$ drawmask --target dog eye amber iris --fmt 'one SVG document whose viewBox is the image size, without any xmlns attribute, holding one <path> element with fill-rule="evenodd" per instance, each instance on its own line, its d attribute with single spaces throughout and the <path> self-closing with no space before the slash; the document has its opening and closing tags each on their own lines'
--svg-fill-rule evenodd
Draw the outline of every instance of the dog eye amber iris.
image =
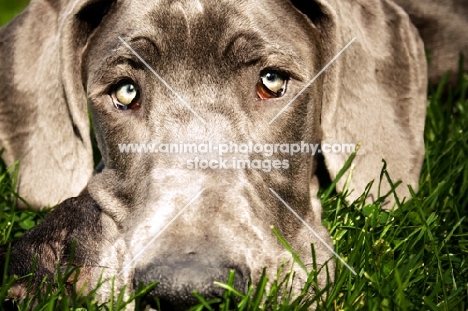
<svg viewBox="0 0 468 311">
<path fill-rule="evenodd" d="M 123 110 L 131 109 L 135 110 L 140 108 L 139 101 L 139 93 L 137 87 L 133 83 L 129 82 L 126 82 L 119 84 L 113 93 L 113 100 L 116 108 Z"/>
<path fill-rule="evenodd" d="M 257 94 L 260 99 L 265 99 L 276 98 L 281 97 L 284 93 L 286 89 L 287 79 L 280 73 L 276 71 L 272 70 L 267 70 L 262 72 L 261 72 L 259 81 L 257 84 Z"/>
</svg>

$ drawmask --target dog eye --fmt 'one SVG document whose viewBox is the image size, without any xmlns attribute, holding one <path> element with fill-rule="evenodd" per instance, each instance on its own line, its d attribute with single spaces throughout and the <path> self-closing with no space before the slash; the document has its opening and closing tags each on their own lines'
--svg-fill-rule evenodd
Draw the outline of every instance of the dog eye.
<svg viewBox="0 0 468 311">
<path fill-rule="evenodd" d="M 139 92 L 137 88 L 133 83 L 129 82 L 123 82 L 117 86 L 112 95 L 112 97 L 114 104 L 117 109 L 125 110 L 130 109 L 135 110 L 140 108 L 139 99 Z"/>
<path fill-rule="evenodd" d="M 287 78 L 282 74 L 277 71 L 273 70 L 266 70 L 261 72 L 259 80 L 257 84 L 257 94 L 260 99 L 264 99 L 277 98 L 282 96 L 286 90 Z"/>
</svg>

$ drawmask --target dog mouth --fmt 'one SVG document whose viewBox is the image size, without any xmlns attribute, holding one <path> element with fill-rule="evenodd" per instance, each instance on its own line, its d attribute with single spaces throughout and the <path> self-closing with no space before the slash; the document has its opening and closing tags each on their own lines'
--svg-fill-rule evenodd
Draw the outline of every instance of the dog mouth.
<svg viewBox="0 0 468 311">
<path fill-rule="evenodd" d="M 195 289 L 191 290 L 191 286 L 187 284 L 184 286 L 184 290 L 171 292 L 167 291 L 167 287 L 164 287 L 164 284 L 158 284 L 155 289 L 143 296 L 137 305 L 139 306 L 139 310 L 152 310 L 175 311 L 187 310 L 203 303 L 195 296 L 194 292 L 203 297 L 205 300 L 213 310 L 220 310 L 224 290 L 220 287 L 211 289 L 209 293 L 205 292 L 201 293 Z M 162 286 L 159 289 L 158 286 Z"/>
<path fill-rule="evenodd" d="M 194 297 L 195 300 L 191 303 L 187 301 L 182 302 L 180 301 L 175 301 L 172 299 L 157 298 L 150 296 L 145 296 L 141 302 L 138 310 L 152 310 L 175 311 L 183 311 L 187 310 L 197 305 L 201 302 Z M 221 309 L 221 303 L 218 302 L 214 303 L 210 303 L 210 308 L 217 311 Z M 221 299 L 223 297 L 214 297 Z"/>
<path fill-rule="evenodd" d="M 176 303 L 172 301 L 161 299 L 156 300 L 155 298 L 151 298 L 142 301 L 138 310 L 152 310 L 175 311 L 184 311 L 200 303 L 197 299 L 197 303 L 190 304 L 186 304 Z M 216 311 L 221 310 L 222 304 L 218 302 L 214 303 L 210 303 L 210 308 Z M 220 296 L 216 298 L 221 298 Z"/>
</svg>

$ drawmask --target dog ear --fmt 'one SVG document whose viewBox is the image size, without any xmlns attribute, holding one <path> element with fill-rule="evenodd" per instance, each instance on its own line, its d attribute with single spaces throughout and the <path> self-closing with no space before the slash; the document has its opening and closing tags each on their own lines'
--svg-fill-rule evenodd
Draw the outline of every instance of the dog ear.
<svg viewBox="0 0 468 311">
<path fill-rule="evenodd" d="M 414 25 L 416 26 L 428 52 L 429 58 L 429 82 L 434 85 L 438 84 L 441 80 L 446 71 L 450 70 L 452 74 L 449 77 L 448 82 L 455 86 L 459 84 L 459 68 L 460 52 L 464 54 L 465 58 L 468 56 L 468 36 L 466 32 L 468 28 L 468 1 L 429 1 L 431 2 L 412 0 L 395 0 L 409 15 Z M 464 61 L 464 71 L 468 71 L 468 62 Z"/>
<path fill-rule="evenodd" d="M 350 156 L 342 144 L 361 144 L 353 163 L 354 167 L 351 177 L 349 200 L 353 200 L 363 194 L 368 183 L 375 180 L 366 201 L 372 201 L 389 192 L 392 188 L 384 176 L 379 190 L 379 180 L 384 158 L 387 164 L 387 170 L 393 182 L 403 182 L 396 190 L 398 199 L 409 198 L 408 183 L 416 191 L 424 153 L 423 135 L 426 103 L 427 73 L 423 44 L 407 15 L 401 8 L 389 1 L 356 1 L 320 0 L 316 1 L 292 0 L 293 5 L 310 19 L 320 33 L 321 38 L 318 44 L 322 50 L 322 68 L 336 58 L 322 74 L 323 87 L 321 117 L 322 138 L 321 142 L 327 168 L 331 178 L 335 178 Z M 385 208 L 393 208 L 394 196 L 390 195 L 385 203 Z M 342 191 L 346 180 L 346 174 L 338 183 L 338 190 Z M 349 43 L 349 47 L 339 53 Z"/>
<path fill-rule="evenodd" d="M 85 186 L 92 174 L 93 160 L 86 98 L 81 78 L 81 57 L 88 38 L 97 27 L 113 1 L 89 1 L 32 0 L 27 9 L 9 24 L 0 30 L 0 120 L 0 147 L 4 148 L 3 158 L 7 165 L 13 164 L 15 160 L 20 160 L 18 188 L 19 193 L 33 208 L 40 208 L 46 205 L 54 205 L 66 198 L 78 195 Z"/>
</svg>

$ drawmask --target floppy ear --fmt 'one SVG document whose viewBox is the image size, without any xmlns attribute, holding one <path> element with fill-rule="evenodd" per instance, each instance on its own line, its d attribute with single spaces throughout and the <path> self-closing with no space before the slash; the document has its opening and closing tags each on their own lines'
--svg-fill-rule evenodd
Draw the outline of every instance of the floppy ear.
<svg viewBox="0 0 468 311">
<path fill-rule="evenodd" d="M 291 1 L 302 13 L 306 14 L 319 30 L 321 35 L 322 67 L 326 65 L 355 37 L 355 41 L 323 72 L 323 84 L 321 125 L 322 129 L 322 148 L 327 144 L 362 144 L 353 162 L 355 166 L 352 176 L 350 187 L 352 191 L 348 198 L 352 201 L 362 194 L 370 181 L 375 180 L 367 200 L 372 201 L 377 199 L 379 180 L 384 158 L 387 163 L 387 169 L 393 182 L 402 181 L 396 192 L 400 201 L 405 197 L 409 198 L 408 184 L 417 189 L 424 152 L 423 136 L 426 102 L 427 72 L 423 44 L 407 15 L 401 8 L 389 1 L 362 0 L 358 1 L 319 0 L 313 1 Z M 350 155 L 349 153 L 324 153 L 326 165 L 332 179 L 336 177 Z M 390 189 L 390 185 L 384 177 L 379 194 L 386 194 Z M 390 195 L 384 207 L 393 208 L 394 197 Z M 338 183 L 338 190 L 343 190 L 346 178 L 346 174 Z"/>
<path fill-rule="evenodd" d="M 8 166 L 16 160 L 20 160 L 18 191 L 21 196 L 35 208 L 40 208 L 46 205 L 54 205 L 69 197 L 78 195 L 84 188 L 92 174 L 93 162 L 86 97 L 81 79 L 81 59 L 87 39 L 98 25 L 110 4 L 110 1 L 86 1 L 32 0 L 27 9 L 8 25 L 0 30 L 0 120 L 0 147 L 5 148 L 2 156 Z"/>
<path fill-rule="evenodd" d="M 431 84 L 438 84 L 446 71 L 450 70 L 452 74 L 450 77 L 449 82 L 455 85 L 458 83 L 458 75 L 456 74 L 459 70 L 459 52 L 463 53 L 468 58 L 468 36 L 466 30 L 468 27 L 468 2 L 463 0 L 459 1 L 449 1 L 445 0 L 435 1 L 399 0 L 394 1 L 403 7 L 409 15 L 412 21 L 419 31 L 421 37 L 430 56 L 429 69 L 429 80 Z M 468 71 L 468 62 L 465 61 L 463 70 Z"/>
</svg>

